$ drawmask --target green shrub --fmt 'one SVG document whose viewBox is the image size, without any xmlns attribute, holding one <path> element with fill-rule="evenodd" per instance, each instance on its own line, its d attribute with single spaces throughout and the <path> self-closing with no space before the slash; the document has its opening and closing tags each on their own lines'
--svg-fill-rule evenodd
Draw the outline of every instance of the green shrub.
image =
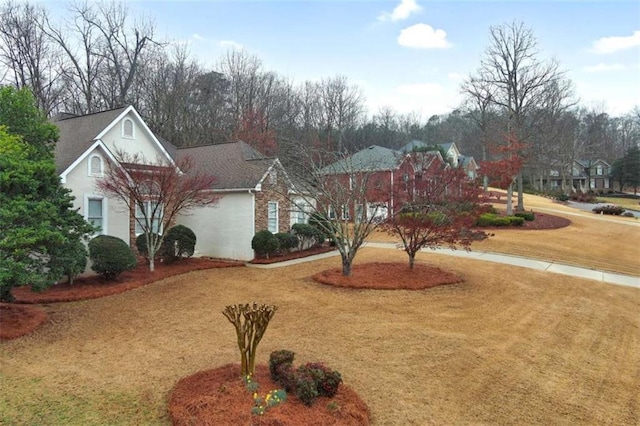
<svg viewBox="0 0 640 426">
<path fill-rule="evenodd" d="M 188 258 L 194 255 L 196 240 L 196 235 L 191 229 L 183 225 L 176 225 L 168 230 L 162 245 L 160 252 L 161 257 L 168 262 L 176 261 L 182 258 Z"/>
<path fill-rule="evenodd" d="M 318 396 L 319 396 L 315 381 L 311 373 L 298 369 L 296 376 L 296 395 L 304 404 L 308 406 L 312 406 Z"/>
<path fill-rule="evenodd" d="M 149 256 L 147 244 L 147 234 L 143 233 L 136 237 L 136 246 L 138 253 L 146 259 L 149 260 Z M 162 246 L 155 254 L 155 258 L 161 257 Z M 152 236 L 156 239 L 160 237 L 157 233 Z"/>
<path fill-rule="evenodd" d="M 526 221 L 533 221 L 535 220 L 535 216 L 534 212 L 519 212 L 514 214 L 514 216 L 523 218 Z"/>
<path fill-rule="evenodd" d="M 49 263 L 50 270 L 57 276 L 66 275 L 68 284 L 72 284 L 75 278 L 85 270 L 87 263 L 88 253 L 85 244 L 79 240 L 74 240 L 56 248 L 54 251 L 50 253 L 51 259 Z"/>
<path fill-rule="evenodd" d="M 625 210 L 623 207 L 615 205 L 605 205 L 601 206 L 598 206 L 592 209 L 592 211 L 599 214 L 616 215 L 621 215 Z"/>
<path fill-rule="evenodd" d="M 269 359 L 269 367 L 271 378 L 277 383 L 279 383 L 279 378 L 277 368 L 283 365 L 292 365 L 294 359 L 295 353 L 291 351 L 287 350 L 280 350 L 271 352 Z"/>
<path fill-rule="evenodd" d="M 564 202 L 568 201 L 570 197 L 566 194 L 565 193 L 561 193 L 556 196 L 555 195 L 555 199 L 559 201 Z"/>
<path fill-rule="evenodd" d="M 526 220 L 522 217 L 512 216 L 500 216 L 495 214 L 489 213 L 483 213 L 478 219 L 476 223 L 478 227 L 491 227 L 514 226 L 522 226 Z"/>
<path fill-rule="evenodd" d="M 340 383 L 342 383 L 342 379 L 340 373 L 333 370 L 321 363 L 308 363 L 298 368 L 298 374 L 309 375 L 313 378 L 316 388 L 317 394 L 320 396 L 333 397 L 337 393 Z"/>
<path fill-rule="evenodd" d="M 333 223 L 323 214 L 319 212 L 315 212 L 310 215 L 308 224 L 312 226 L 318 230 L 321 236 L 321 242 L 323 242 L 327 239 L 333 240 L 333 237 L 335 233 L 330 231 L 335 228 L 334 227 Z"/>
<path fill-rule="evenodd" d="M 134 253 L 122 239 L 113 236 L 101 235 L 96 237 L 89 242 L 89 256 L 92 262 L 92 269 L 111 281 L 123 272 L 135 268 L 136 264 L 136 259 Z"/>
<path fill-rule="evenodd" d="M 271 254 L 275 253 L 279 250 L 280 246 L 279 240 L 274 236 L 274 234 L 267 230 L 262 230 L 255 234 L 252 240 L 252 249 L 259 255 L 266 256 L 268 259 Z"/>
<path fill-rule="evenodd" d="M 280 250 L 283 252 L 287 252 L 294 248 L 298 248 L 298 243 L 299 241 L 297 236 L 291 233 L 279 233 L 275 234 L 276 239 L 277 238 L 280 245 Z"/>
<path fill-rule="evenodd" d="M 325 239 L 325 233 L 320 229 L 312 225 L 308 224 L 294 224 L 292 227 L 292 232 L 296 237 L 298 241 L 298 246 L 300 250 L 306 249 L 322 243 Z"/>
</svg>

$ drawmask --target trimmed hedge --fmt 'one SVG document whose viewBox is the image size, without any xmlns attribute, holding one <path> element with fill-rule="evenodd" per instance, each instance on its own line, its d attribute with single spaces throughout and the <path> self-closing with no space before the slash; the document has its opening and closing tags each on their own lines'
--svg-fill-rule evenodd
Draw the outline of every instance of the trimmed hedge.
<svg viewBox="0 0 640 426">
<path fill-rule="evenodd" d="M 602 206 L 598 206 L 592 209 L 592 211 L 598 214 L 617 215 L 621 215 L 623 214 L 625 210 L 623 207 L 615 205 L 604 205 Z"/>
<path fill-rule="evenodd" d="M 182 258 L 188 258 L 193 256 L 197 239 L 196 238 L 196 234 L 189 228 L 183 225 L 176 225 L 168 230 L 164 240 L 160 251 L 162 256 L 165 261 L 170 262 L 178 260 Z"/>
<path fill-rule="evenodd" d="M 479 218 L 477 222 L 477 226 L 482 227 L 490 227 L 513 226 L 522 226 L 526 220 L 522 217 L 512 216 L 501 216 L 491 213 L 483 213 Z"/>
<path fill-rule="evenodd" d="M 293 249 L 298 247 L 298 237 L 291 233 L 276 233 L 275 236 L 277 238 L 280 245 L 280 250 L 283 252 L 287 252 Z"/>
<path fill-rule="evenodd" d="M 263 230 L 256 233 L 253 238 L 251 245 L 253 250 L 259 255 L 266 256 L 268 259 L 271 254 L 276 253 L 280 248 L 280 243 L 277 237 L 272 233 L 268 230 Z"/>
<path fill-rule="evenodd" d="M 521 217 L 525 219 L 525 221 L 533 221 L 535 220 L 535 216 L 534 212 L 517 212 L 519 213 L 515 213 L 514 216 L 519 217 Z"/>
<path fill-rule="evenodd" d="M 134 269 L 137 262 L 134 254 L 125 241 L 117 237 L 105 235 L 100 235 L 91 240 L 88 245 L 89 249 L 89 256 L 92 262 L 91 268 L 96 272 L 102 275 L 109 280 L 113 280 L 124 271 Z"/>
</svg>

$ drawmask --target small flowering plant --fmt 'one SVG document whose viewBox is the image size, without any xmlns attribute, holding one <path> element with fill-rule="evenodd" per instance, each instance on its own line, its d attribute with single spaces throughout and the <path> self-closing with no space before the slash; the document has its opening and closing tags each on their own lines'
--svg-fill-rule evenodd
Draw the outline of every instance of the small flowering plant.
<svg viewBox="0 0 640 426">
<path fill-rule="evenodd" d="M 278 389 L 269 391 L 264 398 L 261 397 L 256 393 L 253 394 L 254 403 L 254 407 L 252 409 L 252 413 L 256 415 L 263 415 L 268 408 L 274 407 L 278 405 L 286 400 L 286 393 L 283 389 Z"/>
<path fill-rule="evenodd" d="M 256 415 L 264 415 L 267 409 L 278 405 L 286 400 L 286 393 L 283 389 L 272 390 L 267 393 L 264 397 L 260 396 L 257 391 L 259 387 L 259 383 L 253 379 L 252 374 L 248 374 L 241 377 L 246 389 L 253 394 L 254 406 L 252 409 L 252 413 Z"/>
</svg>

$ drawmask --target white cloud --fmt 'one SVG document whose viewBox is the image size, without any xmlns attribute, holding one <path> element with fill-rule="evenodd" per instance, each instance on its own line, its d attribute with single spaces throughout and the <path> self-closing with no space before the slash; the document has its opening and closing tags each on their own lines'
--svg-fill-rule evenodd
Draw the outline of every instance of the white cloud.
<svg viewBox="0 0 640 426">
<path fill-rule="evenodd" d="M 197 33 L 195 33 L 192 35 L 192 39 L 198 41 L 202 41 L 206 40 L 206 38 Z"/>
<path fill-rule="evenodd" d="M 640 46 L 640 31 L 634 31 L 631 36 L 618 36 L 604 37 L 594 41 L 592 50 L 594 53 L 607 54 Z"/>
<path fill-rule="evenodd" d="M 397 40 L 399 45 L 406 47 L 422 49 L 443 48 L 447 48 L 452 45 L 446 40 L 446 32 L 440 29 L 434 30 L 431 26 L 421 23 L 402 29 Z"/>
<path fill-rule="evenodd" d="M 222 40 L 218 43 L 221 47 L 226 48 L 236 49 L 240 50 L 244 48 L 245 47 L 241 44 L 231 40 Z"/>
<path fill-rule="evenodd" d="M 417 4 L 416 0 L 401 0 L 400 4 L 395 7 L 391 13 L 385 12 L 378 16 L 378 21 L 390 21 L 394 22 L 406 19 L 412 14 L 418 12 L 423 8 Z"/>
<path fill-rule="evenodd" d="M 610 64 L 600 63 L 596 65 L 584 67 L 584 71 L 592 73 L 597 72 L 617 71 L 627 69 L 624 65 L 618 63 Z"/>
<path fill-rule="evenodd" d="M 466 77 L 462 74 L 454 72 L 452 72 L 447 75 L 450 80 L 458 82 L 464 80 L 465 78 Z"/>
</svg>

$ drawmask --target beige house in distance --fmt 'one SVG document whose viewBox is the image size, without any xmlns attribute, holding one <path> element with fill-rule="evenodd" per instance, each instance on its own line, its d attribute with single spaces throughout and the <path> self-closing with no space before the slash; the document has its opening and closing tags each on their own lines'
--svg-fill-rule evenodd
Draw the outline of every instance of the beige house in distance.
<svg viewBox="0 0 640 426">
<path fill-rule="evenodd" d="M 100 194 L 96 189 L 96 182 L 104 176 L 105 167 L 117 163 L 117 153 L 138 154 L 148 164 L 163 162 L 170 164 L 181 157 L 190 156 L 198 168 L 216 177 L 216 183 L 211 190 L 221 195 L 217 205 L 192 210 L 179 217 L 176 222 L 192 229 L 197 236 L 196 255 L 247 261 L 254 257 L 251 240 L 257 231 L 268 229 L 275 233 L 288 231 L 293 223 L 308 221 L 308 209 L 289 201 L 293 188 L 278 158 L 267 158 L 242 141 L 179 149 L 153 134 L 142 118 L 132 106 L 122 108 L 80 116 L 61 114 L 53 121 L 60 129 L 60 138 L 55 148 L 57 171 L 64 186 L 70 189 L 76 198 L 74 204 L 86 220 L 101 227 L 100 233 L 115 236 L 134 246 L 134 237 L 142 232 L 135 219 L 135 212 L 130 212 L 123 203 Z"/>
</svg>

